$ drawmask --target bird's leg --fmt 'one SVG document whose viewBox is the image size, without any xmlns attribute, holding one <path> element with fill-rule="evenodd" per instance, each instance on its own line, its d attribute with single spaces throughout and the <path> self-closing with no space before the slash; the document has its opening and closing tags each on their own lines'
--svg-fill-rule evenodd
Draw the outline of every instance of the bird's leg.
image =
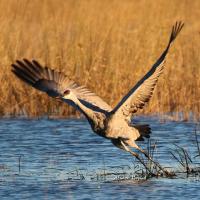
<svg viewBox="0 0 200 200">
<path fill-rule="evenodd" d="M 121 142 L 122 147 L 123 145 L 124 150 L 128 152 L 136 158 L 145 168 L 151 175 L 155 176 L 155 174 L 153 174 L 149 168 L 148 168 L 144 162 L 139 156 L 137 153 L 133 152 L 126 146 L 122 140 L 120 140 Z"/>
<path fill-rule="evenodd" d="M 144 154 L 145 156 L 146 157 L 153 163 L 162 171 L 163 171 L 166 176 L 172 176 L 175 174 L 173 173 L 172 173 L 166 170 L 157 162 L 152 159 L 150 155 L 148 155 L 148 153 L 139 147 L 137 145 L 137 148 L 140 152 Z"/>
</svg>

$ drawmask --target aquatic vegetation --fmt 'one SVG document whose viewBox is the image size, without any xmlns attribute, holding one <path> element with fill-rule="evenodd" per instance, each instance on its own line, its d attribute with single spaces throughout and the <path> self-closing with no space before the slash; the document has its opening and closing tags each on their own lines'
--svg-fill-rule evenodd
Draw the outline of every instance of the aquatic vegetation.
<svg viewBox="0 0 200 200">
<path fill-rule="evenodd" d="M 200 152 L 198 134 L 200 130 L 198 124 L 195 128 L 193 138 L 194 136 L 194 142 L 196 145 L 196 154 L 194 155 L 190 153 L 189 154 L 190 145 L 188 145 L 187 149 L 180 146 L 176 144 L 174 144 L 176 148 L 170 152 L 174 159 L 179 163 L 180 167 L 180 171 L 176 172 L 179 173 L 186 173 L 187 175 L 188 176 L 192 174 L 196 174 L 200 173 Z"/>
</svg>

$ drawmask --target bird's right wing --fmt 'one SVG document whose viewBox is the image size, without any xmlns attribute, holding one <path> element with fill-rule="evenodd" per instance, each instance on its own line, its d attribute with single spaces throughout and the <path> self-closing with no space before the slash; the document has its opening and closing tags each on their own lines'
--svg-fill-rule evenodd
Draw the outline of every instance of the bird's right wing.
<svg viewBox="0 0 200 200">
<path fill-rule="evenodd" d="M 175 22 L 177 23 L 173 26 L 169 42 L 166 48 L 160 57 L 155 63 L 152 67 L 142 79 L 130 90 L 113 110 L 112 113 L 114 114 L 118 114 L 125 117 L 128 121 L 130 121 L 133 114 L 137 112 L 139 108 L 140 109 L 143 108 L 145 104 L 149 101 L 153 93 L 155 87 L 157 83 L 158 79 L 164 68 L 165 58 L 171 45 L 171 44 L 175 39 L 183 27 L 184 24 L 181 22 Z"/>
<path fill-rule="evenodd" d="M 22 59 L 24 60 L 22 61 L 17 60 L 15 64 L 12 64 L 12 72 L 19 78 L 33 87 L 43 92 L 46 92 L 49 96 L 53 97 L 57 97 L 62 96 L 65 91 L 67 90 L 71 90 L 77 97 L 81 103 L 82 103 L 89 108 L 95 111 L 100 112 L 109 112 L 112 108 L 104 101 L 98 96 L 85 87 L 79 85 L 72 80 L 67 76 L 62 73 L 49 68 L 41 66 L 38 62 L 34 60 L 30 61 L 26 59 Z M 68 100 L 67 103 L 77 108 L 77 107 L 72 101 Z"/>
</svg>

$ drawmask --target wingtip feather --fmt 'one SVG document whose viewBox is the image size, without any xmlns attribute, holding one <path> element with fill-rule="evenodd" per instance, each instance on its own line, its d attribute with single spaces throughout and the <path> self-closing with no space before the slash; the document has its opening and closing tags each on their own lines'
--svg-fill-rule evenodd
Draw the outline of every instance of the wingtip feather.
<svg viewBox="0 0 200 200">
<path fill-rule="evenodd" d="M 176 38 L 177 36 L 180 32 L 184 26 L 184 22 L 180 21 L 177 21 L 173 27 L 172 26 L 172 30 L 170 38 L 169 44 L 173 42 Z"/>
</svg>

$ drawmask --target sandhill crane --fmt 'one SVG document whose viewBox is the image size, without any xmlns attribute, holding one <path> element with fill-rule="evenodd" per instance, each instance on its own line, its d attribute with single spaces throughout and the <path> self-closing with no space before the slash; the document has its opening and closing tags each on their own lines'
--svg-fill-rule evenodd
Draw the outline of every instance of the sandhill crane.
<svg viewBox="0 0 200 200">
<path fill-rule="evenodd" d="M 91 126 L 93 131 L 99 135 L 110 140 L 117 147 L 131 153 L 133 155 L 142 162 L 138 154 L 130 150 L 130 146 L 138 150 L 148 157 L 147 153 L 139 147 L 136 143 L 137 140 L 143 140 L 144 137 L 149 138 L 151 131 L 150 127 L 147 125 L 134 125 L 130 123 L 133 116 L 138 110 L 143 108 L 146 103 L 150 100 L 159 77 L 163 71 L 165 63 L 165 58 L 172 43 L 180 32 L 184 25 L 182 22 L 176 22 L 172 29 L 172 30 L 168 44 L 166 48 L 159 58 L 147 73 L 122 99 L 113 109 L 104 101 L 94 93 L 85 87 L 79 85 L 62 73 L 46 67 L 44 67 L 35 60 L 30 61 L 26 59 L 21 60 L 17 60 L 15 64 L 12 64 L 12 72 L 19 78 L 33 87 L 41 91 L 46 92 L 49 96 L 60 99 L 74 107 L 84 114 Z"/>
</svg>

